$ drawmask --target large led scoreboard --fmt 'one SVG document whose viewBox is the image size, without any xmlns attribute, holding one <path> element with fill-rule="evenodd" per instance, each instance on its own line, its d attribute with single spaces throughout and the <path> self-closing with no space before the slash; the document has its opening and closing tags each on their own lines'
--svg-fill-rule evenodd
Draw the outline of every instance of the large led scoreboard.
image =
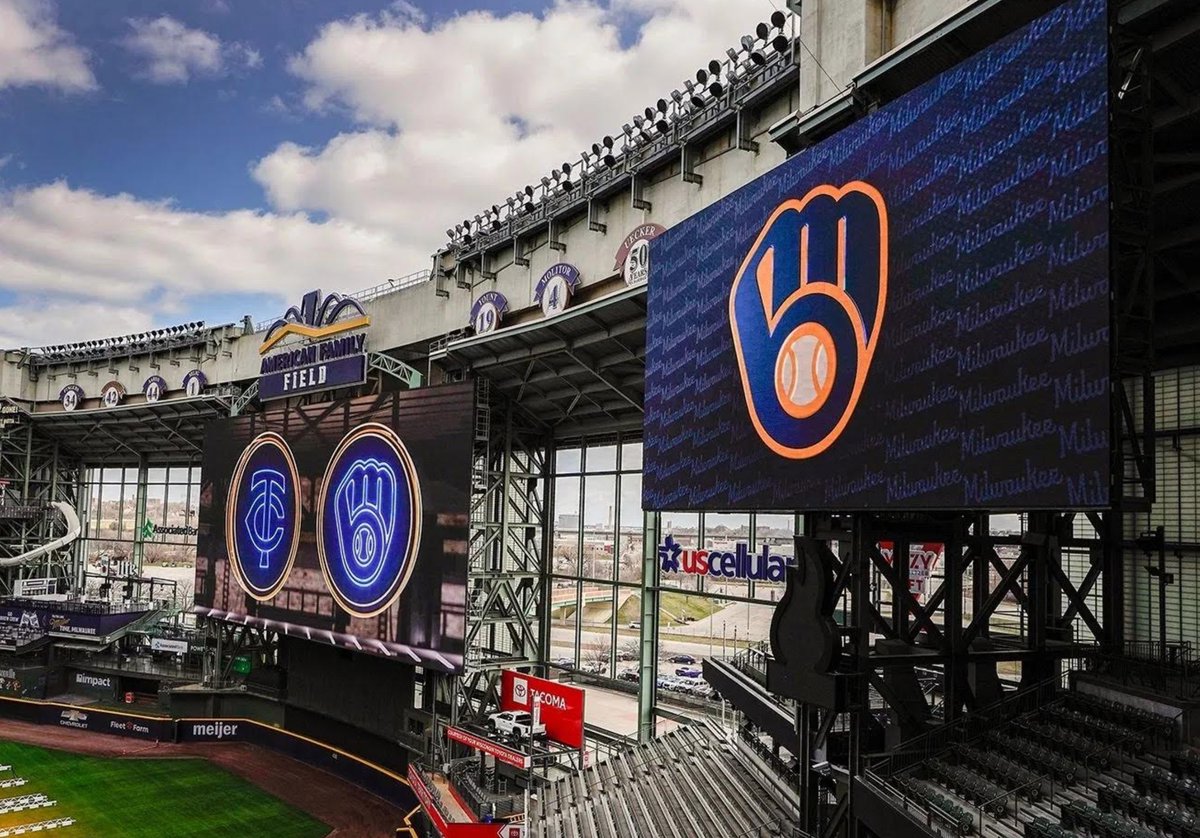
<svg viewBox="0 0 1200 838">
<path fill-rule="evenodd" d="M 648 299 L 644 501 L 648 509 L 956 509 L 1103 508 L 1109 503 L 1111 445 L 1108 160 L 1108 38 L 1104 0 L 1072 0 L 782 165 L 658 237 L 651 245 Z"/>
<path fill-rule="evenodd" d="M 304 406 L 277 408 L 212 424 L 205 440 L 195 599 L 197 613 L 281 630 L 286 633 L 451 672 L 461 670 L 463 658 L 473 386 L 459 384 Z"/>
</svg>

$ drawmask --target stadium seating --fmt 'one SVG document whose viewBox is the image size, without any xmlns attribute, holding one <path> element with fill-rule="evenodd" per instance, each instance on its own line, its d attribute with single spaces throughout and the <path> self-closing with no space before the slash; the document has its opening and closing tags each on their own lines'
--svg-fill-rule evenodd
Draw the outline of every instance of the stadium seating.
<svg viewBox="0 0 1200 838">
<path fill-rule="evenodd" d="M 576 838 L 641 838 L 648 835 L 676 838 L 737 835 L 788 836 L 794 811 L 750 764 L 732 741 L 706 725 L 679 728 L 652 742 L 621 750 L 581 772 L 545 785 L 538 795 L 538 811 L 550 834 Z M 712 794 L 713 782 L 722 780 L 722 794 Z"/>
<path fill-rule="evenodd" d="M 952 834 L 965 835 L 978 830 L 985 835 L 1018 838 L 1200 838 L 1200 754 L 1179 749 L 1177 720 L 1092 696 L 1067 693 L 1036 710 L 1019 715 L 977 737 L 951 746 L 889 780 L 894 790 L 919 803 Z"/>
</svg>

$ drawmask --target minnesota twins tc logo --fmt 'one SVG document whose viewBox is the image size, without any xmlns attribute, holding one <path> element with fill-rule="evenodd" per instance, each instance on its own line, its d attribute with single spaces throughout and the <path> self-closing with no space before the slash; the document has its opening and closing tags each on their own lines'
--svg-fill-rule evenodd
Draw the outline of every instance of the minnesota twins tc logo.
<svg viewBox="0 0 1200 838">
<path fill-rule="evenodd" d="M 817 456 L 834 443 L 848 424 L 861 395 L 878 342 L 887 297 L 888 225 L 884 196 L 867 183 L 856 181 L 839 188 L 827 185 L 814 188 L 800 200 L 789 200 L 775 209 L 740 268 L 730 292 L 729 311 L 733 339 L 750 418 L 763 442 L 779 455 L 797 460 Z"/>
<path fill-rule="evenodd" d="M 401 594 L 412 572 L 420 540 L 422 504 L 418 479 L 409 453 L 394 431 L 384 425 L 372 423 L 355 428 L 342 440 L 330 460 L 323 482 L 318 507 L 317 535 L 319 561 L 330 590 L 339 605 L 355 616 L 373 616 L 388 608 Z"/>
<path fill-rule="evenodd" d="M 272 599 L 282 587 L 293 564 L 299 537 L 300 512 L 299 481 L 292 453 L 283 438 L 273 432 L 266 432 L 256 437 L 244 450 L 233 472 L 226 512 L 226 535 L 232 569 L 241 587 L 251 596 L 261 601 Z"/>
<path fill-rule="evenodd" d="M 270 557 L 282 543 L 285 532 L 286 510 L 284 504 L 287 483 L 284 474 L 271 468 L 262 468 L 252 474 L 250 480 L 250 506 L 244 522 L 251 542 L 259 553 L 259 569 L 266 570 L 270 565 Z"/>
</svg>

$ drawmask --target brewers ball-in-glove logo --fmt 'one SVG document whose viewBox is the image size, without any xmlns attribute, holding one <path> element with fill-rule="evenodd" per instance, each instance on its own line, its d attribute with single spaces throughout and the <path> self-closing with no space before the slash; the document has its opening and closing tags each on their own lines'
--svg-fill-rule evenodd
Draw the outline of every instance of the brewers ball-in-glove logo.
<svg viewBox="0 0 1200 838">
<path fill-rule="evenodd" d="M 234 469 L 226 512 L 226 534 L 231 563 L 239 583 L 249 595 L 261 601 L 272 599 L 283 586 L 294 561 L 299 538 L 300 518 L 299 480 L 293 456 L 285 440 L 275 432 L 266 432 L 256 437 L 243 452 Z"/>
<path fill-rule="evenodd" d="M 856 181 L 839 188 L 826 185 L 814 188 L 800 200 L 789 200 L 775 209 L 739 270 L 730 293 L 729 310 L 733 339 L 750 417 L 763 442 L 780 456 L 796 459 L 818 456 L 836 441 L 848 423 L 860 398 L 879 338 L 887 295 L 887 213 L 883 195 L 867 183 Z"/>
<path fill-rule="evenodd" d="M 322 485 L 317 521 L 318 549 L 322 570 L 332 594 L 343 609 L 357 616 L 374 616 L 389 607 L 404 589 L 412 572 L 420 539 L 421 519 L 421 497 L 416 471 L 408 451 L 393 430 L 381 424 L 369 423 L 352 430 L 341 442 L 329 462 Z"/>
</svg>

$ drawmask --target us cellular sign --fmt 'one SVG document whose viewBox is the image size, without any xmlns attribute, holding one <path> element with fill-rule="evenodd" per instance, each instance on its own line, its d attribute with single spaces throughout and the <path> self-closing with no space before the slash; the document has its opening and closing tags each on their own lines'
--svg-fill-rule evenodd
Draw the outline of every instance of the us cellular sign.
<svg viewBox="0 0 1200 838">
<path fill-rule="evenodd" d="M 1110 481 L 1107 33 L 1103 0 L 1073 0 L 836 134 L 651 241 L 648 301 L 644 503 L 647 509 L 963 509 L 1105 508 Z"/>
</svg>

